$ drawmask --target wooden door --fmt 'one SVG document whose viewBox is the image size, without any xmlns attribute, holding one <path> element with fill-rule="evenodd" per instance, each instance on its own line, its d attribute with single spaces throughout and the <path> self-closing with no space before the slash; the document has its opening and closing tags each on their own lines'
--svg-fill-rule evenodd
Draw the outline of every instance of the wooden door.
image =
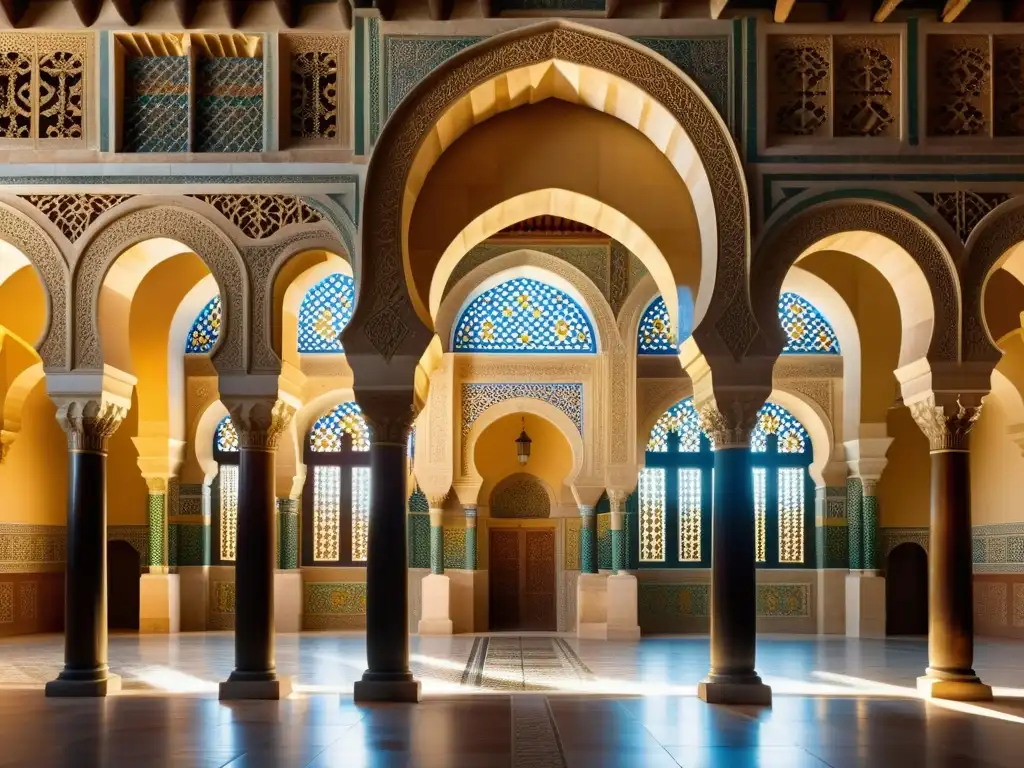
<svg viewBox="0 0 1024 768">
<path fill-rule="evenodd" d="M 140 613 L 140 555 L 128 541 L 112 540 L 107 543 L 108 628 L 112 630 L 138 630 Z"/>
<path fill-rule="evenodd" d="M 489 575 L 490 611 L 490 628 L 497 631 L 527 630 L 532 631 L 555 631 L 557 627 L 555 556 L 555 529 L 539 529 L 491 528 L 489 533 L 490 541 L 490 571 Z"/>
<path fill-rule="evenodd" d="M 519 629 L 520 573 L 520 529 L 492 528 L 489 533 L 490 545 L 490 558 L 489 587 L 490 603 L 489 612 L 491 629 L 500 631 Z"/>
<path fill-rule="evenodd" d="M 906 542 L 895 547 L 889 555 L 886 564 L 886 629 L 888 635 L 926 635 L 928 631 L 928 574 L 927 555 L 922 547 L 915 543 Z"/>
</svg>

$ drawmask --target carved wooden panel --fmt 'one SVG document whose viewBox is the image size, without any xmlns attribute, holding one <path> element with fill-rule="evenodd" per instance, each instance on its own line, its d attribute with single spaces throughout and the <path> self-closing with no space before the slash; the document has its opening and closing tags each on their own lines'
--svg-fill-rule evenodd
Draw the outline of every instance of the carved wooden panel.
<svg viewBox="0 0 1024 768">
<path fill-rule="evenodd" d="M 991 122 L 991 67 L 988 35 L 929 35 L 928 40 L 927 70 L 928 86 L 928 134 L 934 136 L 989 136 Z"/>
<path fill-rule="evenodd" d="M 900 71 L 900 39 L 897 35 L 875 36 L 850 35 L 834 37 L 835 95 L 835 109 L 834 132 L 836 136 L 881 137 L 899 137 Z"/>
<path fill-rule="evenodd" d="M 490 547 L 489 554 L 489 589 L 490 603 L 489 607 L 490 625 L 491 630 L 517 629 L 519 625 L 520 577 L 520 529 L 511 529 L 491 528 L 489 532 Z"/>
<path fill-rule="evenodd" d="M 994 59 L 994 132 L 996 136 L 1024 136 L 1024 35 L 996 36 L 993 41 Z"/>
<path fill-rule="evenodd" d="M 830 134 L 831 42 L 829 36 L 788 36 L 774 35 L 769 37 L 768 54 L 769 87 L 768 132 L 770 138 L 797 137 L 826 137 Z"/>
<path fill-rule="evenodd" d="M 524 529 L 524 565 L 522 597 L 520 603 L 521 629 L 537 631 L 555 631 L 557 627 L 555 561 L 555 530 L 550 529 Z"/>
<path fill-rule="evenodd" d="M 345 118 L 345 69 L 347 58 L 347 37 L 343 35 L 318 35 L 297 34 L 286 36 L 283 41 L 288 61 L 290 99 L 287 111 L 284 116 L 292 144 L 309 145 L 347 145 L 348 128 Z"/>
</svg>

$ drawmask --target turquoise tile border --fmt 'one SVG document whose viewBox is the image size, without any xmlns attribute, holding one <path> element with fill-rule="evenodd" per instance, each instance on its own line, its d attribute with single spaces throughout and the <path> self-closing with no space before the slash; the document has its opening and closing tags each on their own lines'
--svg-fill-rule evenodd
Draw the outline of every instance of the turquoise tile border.
<svg viewBox="0 0 1024 768">
<path fill-rule="evenodd" d="M 365 155 L 365 102 L 364 84 L 365 80 L 365 31 L 366 17 L 359 16 L 354 19 L 353 29 L 354 39 L 354 82 L 355 86 L 354 111 L 354 148 L 357 155 Z"/>
</svg>

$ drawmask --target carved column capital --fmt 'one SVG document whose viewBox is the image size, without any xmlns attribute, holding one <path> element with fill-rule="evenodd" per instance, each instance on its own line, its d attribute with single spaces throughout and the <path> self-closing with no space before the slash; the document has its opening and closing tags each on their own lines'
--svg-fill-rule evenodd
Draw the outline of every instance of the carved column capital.
<svg viewBox="0 0 1024 768">
<path fill-rule="evenodd" d="M 411 388 L 397 390 L 356 390 L 356 399 L 371 430 L 371 442 L 378 444 L 397 444 L 405 446 L 417 414 L 414 405 L 414 398 Z"/>
<path fill-rule="evenodd" d="M 941 396 L 931 395 L 909 405 L 912 416 L 929 441 L 931 451 L 968 451 L 968 435 L 981 413 L 982 403 L 965 405 L 959 395 Z"/>
<path fill-rule="evenodd" d="M 107 453 L 109 439 L 117 430 L 127 415 L 129 407 L 119 399 L 109 399 L 100 393 L 94 397 L 88 396 L 84 397 L 54 398 L 57 409 L 57 420 L 67 435 L 69 450 L 85 452 Z"/>
<path fill-rule="evenodd" d="M 0 429 L 0 464 L 3 464 L 4 461 L 16 436 L 16 432 Z"/>
<path fill-rule="evenodd" d="M 281 436 L 287 428 L 296 411 L 295 407 L 284 400 L 261 397 L 242 397 L 235 396 L 223 399 L 228 410 L 239 439 L 240 448 L 276 450 Z"/>
<path fill-rule="evenodd" d="M 607 492 L 610 508 L 610 512 L 614 514 L 624 514 L 626 501 L 629 495 L 629 492 L 619 489 L 608 489 Z"/>
<path fill-rule="evenodd" d="M 144 478 L 147 484 L 149 495 L 160 495 L 167 492 L 168 484 L 168 479 L 163 477 L 153 476 Z"/>
<path fill-rule="evenodd" d="M 727 448 L 749 448 L 751 435 L 756 423 L 757 416 L 765 401 L 759 394 L 747 396 L 716 397 L 702 405 L 699 410 L 701 426 L 710 438 L 716 449 Z"/>
</svg>

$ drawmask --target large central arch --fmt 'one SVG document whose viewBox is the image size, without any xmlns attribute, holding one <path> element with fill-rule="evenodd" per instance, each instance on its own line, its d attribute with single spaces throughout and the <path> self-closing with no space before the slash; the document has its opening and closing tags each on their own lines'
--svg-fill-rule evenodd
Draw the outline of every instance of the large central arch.
<svg viewBox="0 0 1024 768">
<path fill-rule="evenodd" d="M 416 196 L 436 159 L 461 134 L 491 116 L 547 95 L 573 100 L 622 119 L 640 130 L 663 152 L 691 188 L 708 191 L 712 209 L 703 218 L 711 227 L 701 226 L 702 265 L 697 317 L 708 316 L 705 325 L 741 351 L 757 331 L 744 291 L 749 247 L 747 195 L 740 160 L 724 123 L 690 79 L 662 57 L 626 39 L 559 19 L 499 35 L 457 54 L 418 85 L 391 116 L 377 144 L 368 169 L 362 229 L 365 258 L 360 269 L 360 296 L 344 342 L 352 357 L 406 357 L 418 361 L 434 333 L 426 298 L 418 292 L 408 257 L 407 230 Z M 554 62 L 572 94 L 542 94 L 540 81 Z M 613 86 L 603 88 L 590 74 L 604 73 Z"/>
</svg>

